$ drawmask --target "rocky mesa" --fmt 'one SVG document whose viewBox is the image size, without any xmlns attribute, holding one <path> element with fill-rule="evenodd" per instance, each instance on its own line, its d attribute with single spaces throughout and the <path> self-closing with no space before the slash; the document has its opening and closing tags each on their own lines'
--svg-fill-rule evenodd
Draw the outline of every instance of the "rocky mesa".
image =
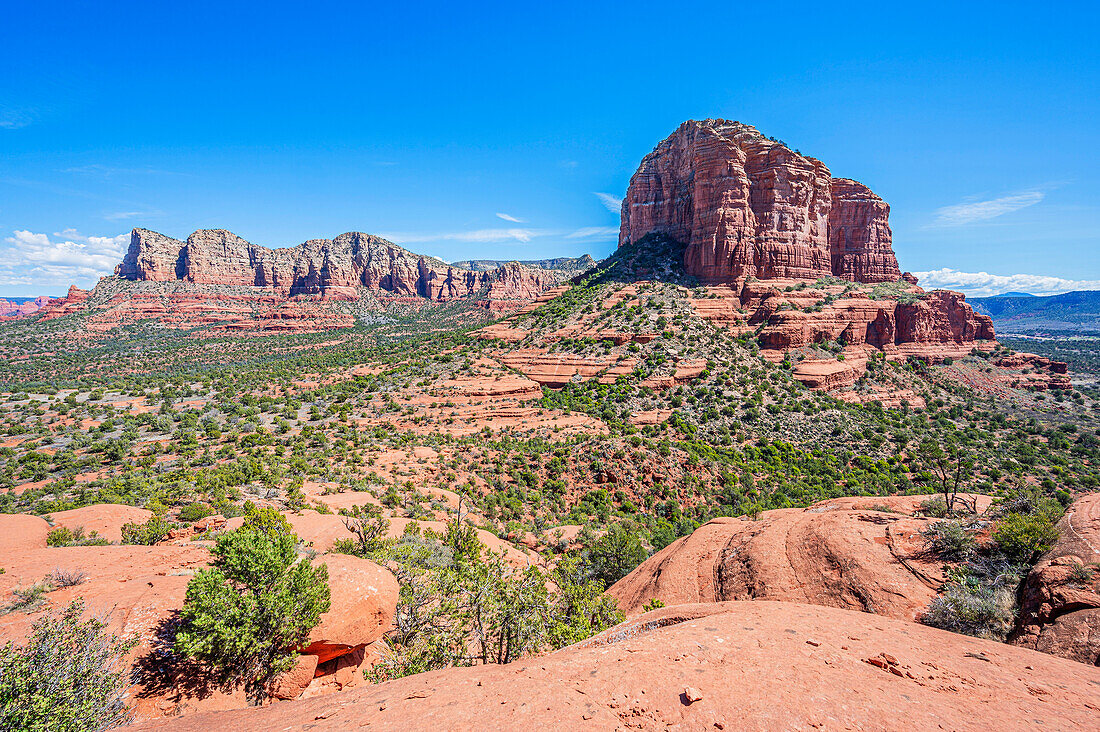
<svg viewBox="0 0 1100 732">
<path fill-rule="evenodd" d="M 429 256 L 414 253 L 384 239 L 360 232 L 345 233 L 333 239 L 314 239 L 290 248 L 269 248 L 253 244 L 226 230 L 199 230 L 182 241 L 140 228 L 132 230 L 129 248 L 113 277 L 106 277 L 90 292 L 73 287 L 65 298 L 50 301 L 36 311 L 44 321 L 81 312 L 89 316 L 82 325 L 82 334 L 106 333 L 123 324 L 150 320 L 164 327 L 247 334 L 316 332 L 353 326 L 357 318 L 393 306 L 408 310 L 448 303 L 466 303 L 471 316 L 484 321 L 498 312 L 520 309 L 591 261 L 588 257 L 528 263 L 494 261 L 493 266 L 458 267 Z"/>
<path fill-rule="evenodd" d="M 731 120 L 688 120 L 644 158 L 632 178 L 622 206 L 620 246 L 634 242 L 651 233 L 661 234 L 685 244 L 684 267 L 704 282 L 783 278 L 811 279 L 832 276 L 859 282 L 895 281 L 902 276 L 892 249 L 888 204 L 862 184 L 846 178 L 833 178 L 823 162 L 794 151 L 779 141 L 767 137 L 751 126 Z"/>
<path fill-rule="evenodd" d="M 415 254 L 385 239 L 360 232 L 349 232 L 332 239 L 313 239 L 291 248 L 273 249 L 253 244 L 224 229 L 194 231 L 184 242 L 144 229 L 133 229 L 129 250 L 115 271 L 119 277 L 130 280 L 240 286 L 264 288 L 285 296 L 312 295 L 330 298 L 358 299 L 359 288 L 399 297 L 419 297 L 438 302 L 471 296 L 483 291 L 490 300 L 533 300 L 538 294 L 559 281 L 555 271 L 508 262 L 486 272 L 456 268 L 436 258 Z"/>
</svg>

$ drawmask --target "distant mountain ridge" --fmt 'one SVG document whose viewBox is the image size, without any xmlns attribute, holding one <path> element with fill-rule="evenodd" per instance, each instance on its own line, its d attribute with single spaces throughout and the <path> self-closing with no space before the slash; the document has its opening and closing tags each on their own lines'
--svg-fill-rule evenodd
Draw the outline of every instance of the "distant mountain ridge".
<svg viewBox="0 0 1100 732">
<path fill-rule="evenodd" d="M 1100 332 L 1100 291 L 1075 291 L 1051 296 L 1040 296 L 1016 294 L 967 299 L 976 311 L 991 317 L 998 332 L 1028 334 L 1067 332 L 1082 334 Z"/>
<path fill-rule="evenodd" d="M 536 260 L 494 260 L 482 259 L 451 262 L 451 266 L 478 272 L 491 271 L 513 262 L 528 268 L 548 270 L 570 273 L 581 273 L 596 265 L 596 259 L 586 254 L 575 258 L 565 257 Z"/>
</svg>

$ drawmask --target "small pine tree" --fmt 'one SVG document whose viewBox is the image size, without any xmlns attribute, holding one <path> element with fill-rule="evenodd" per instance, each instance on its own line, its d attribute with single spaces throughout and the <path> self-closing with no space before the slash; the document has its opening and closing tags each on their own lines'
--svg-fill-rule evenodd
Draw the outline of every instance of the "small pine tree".
<svg viewBox="0 0 1100 732">
<path fill-rule="evenodd" d="M 326 566 L 314 568 L 306 560 L 299 560 L 296 548 L 297 540 L 284 518 L 272 509 L 250 509 L 241 529 L 217 537 L 213 566 L 199 571 L 189 584 L 174 647 L 177 652 L 199 660 L 232 681 L 244 683 L 252 698 L 260 698 L 270 680 L 293 667 L 295 652 L 331 605 Z"/>
</svg>

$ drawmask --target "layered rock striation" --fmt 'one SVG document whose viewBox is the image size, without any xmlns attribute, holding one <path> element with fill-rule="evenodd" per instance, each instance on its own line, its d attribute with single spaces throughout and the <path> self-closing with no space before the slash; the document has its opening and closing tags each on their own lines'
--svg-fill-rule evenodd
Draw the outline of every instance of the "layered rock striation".
<svg viewBox="0 0 1100 732">
<path fill-rule="evenodd" d="M 892 237 L 888 222 L 889 206 L 865 186 L 850 179 L 832 178 L 829 169 L 819 160 L 788 149 L 787 145 L 764 136 L 752 126 L 725 120 L 686 121 L 645 157 L 631 180 L 622 208 L 619 246 L 632 243 L 653 232 L 685 244 L 684 263 L 687 272 L 706 282 L 780 278 L 811 279 L 832 275 L 859 282 L 896 281 L 901 275 L 892 248 Z"/>
<path fill-rule="evenodd" d="M 653 555 L 607 591 L 629 617 L 643 611 L 645 604 L 656 598 L 668 605 L 736 600 L 779 600 L 863 611 L 905 620 L 917 620 L 944 581 L 944 563 L 927 554 L 921 532 L 934 520 L 916 516 L 922 496 L 893 496 L 877 498 L 845 498 L 823 501 L 805 509 L 780 509 L 763 512 L 757 521 L 723 517 L 711 521 Z M 976 499 L 988 506 L 989 499 L 983 496 Z"/>
<path fill-rule="evenodd" d="M 381 238 L 358 232 L 345 233 L 333 239 L 313 239 L 291 248 L 271 249 L 251 243 L 226 230 L 199 230 L 182 242 L 142 228 L 132 231 L 130 247 L 115 274 L 130 280 L 258 287 L 286 296 L 311 295 L 336 299 L 356 299 L 360 287 L 398 297 L 416 297 L 440 302 L 484 293 L 491 300 L 532 300 L 541 292 L 560 281 L 557 272 L 508 262 L 486 272 L 457 268 L 437 259 L 413 253 Z"/>
</svg>

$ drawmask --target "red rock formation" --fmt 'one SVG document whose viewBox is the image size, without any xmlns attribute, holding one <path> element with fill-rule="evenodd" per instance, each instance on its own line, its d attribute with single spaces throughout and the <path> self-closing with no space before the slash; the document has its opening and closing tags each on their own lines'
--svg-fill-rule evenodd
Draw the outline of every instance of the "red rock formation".
<svg viewBox="0 0 1100 732">
<path fill-rule="evenodd" d="M 315 239 L 292 248 L 270 249 L 252 244 L 225 230 L 202 230 L 194 232 L 184 243 L 144 229 L 133 230 L 129 249 L 115 273 L 122 278 L 150 282 L 180 282 L 265 288 L 283 296 L 318 295 L 326 298 L 356 300 L 362 288 L 390 296 L 423 298 L 437 302 L 472 296 L 485 289 L 490 300 L 531 300 L 561 279 L 557 271 L 525 267 L 511 262 L 490 271 L 478 272 L 456 268 L 434 258 L 415 254 L 381 238 L 357 232 L 342 234 L 333 240 Z"/>
<path fill-rule="evenodd" d="M 867 345 L 887 351 L 903 344 L 946 344 L 963 346 L 967 352 L 975 341 L 991 341 L 995 338 L 991 318 L 973 311 L 961 293 L 938 291 L 928 293 L 915 289 L 908 300 L 890 299 L 871 299 L 863 292 L 847 293 L 830 302 L 825 292 L 810 290 L 782 293 L 759 282 L 746 284 L 740 296 L 744 307 L 751 312 L 748 323 L 766 323 L 759 336 L 763 348 L 784 350 L 826 341 L 841 341 L 847 345 Z M 821 304 L 818 311 L 812 307 Z"/>
<path fill-rule="evenodd" d="M 1022 588 L 1020 618 L 1012 643 L 1096 666 L 1100 664 L 1100 572 L 1096 569 L 1100 560 L 1100 493 L 1084 494 L 1072 503 L 1058 525 L 1060 536 L 1054 547 L 1044 555 L 1032 569 Z"/>
<path fill-rule="evenodd" d="M 891 248 L 891 234 L 887 221 L 889 207 L 863 185 L 847 179 L 832 179 L 827 166 L 812 157 L 804 156 L 767 137 L 749 125 L 723 120 L 687 121 L 646 157 L 632 178 L 622 208 L 620 246 L 637 241 L 649 233 L 660 233 L 685 244 L 684 263 L 687 272 L 711 283 L 750 278 L 815 278 L 831 275 L 864 282 L 893 281 L 901 276 Z"/>
<path fill-rule="evenodd" d="M 17 302 L 0 299 L 0 320 L 13 320 L 25 318 L 35 314 L 51 303 L 57 302 L 57 299 L 46 296 L 40 296 L 36 298 L 22 302 Z"/>
<path fill-rule="evenodd" d="M 46 320 L 70 314 L 82 308 L 92 292 L 71 285 L 65 298 L 54 299 L 43 306 L 39 312 L 42 319 Z"/>
<path fill-rule="evenodd" d="M 902 276 L 892 249 L 892 234 L 888 221 L 890 206 L 864 185 L 853 180 L 833 177 L 831 186 L 832 206 L 829 216 L 829 247 L 832 259 L 832 272 L 838 277 L 860 282 L 895 281 Z"/>
<path fill-rule="evenodd" d="M 823 501 L 806 509 L 782 509 L 763 512 L 757 522 L 739 518 L 717 518 L 659 551 L 608 590 L 628 615 L 640 612 L 644 604 L 655 598 L 670 604 L 756 599 L 794 601 L 863 611 L 913 621 L 933 599 L 943 579 L 943 563 L 927 555 L 920 532 L 931 520 L 911 516 L 925 497 L 907 497 L 847 498 Z M 894 513 L 875 510 L 877 506 L 888 506 Z"/>
<path fill-rule="evenodd" d="M 758 601 L 663 608 L 616 627 L 588 641 L 528 661 L 434 671 L 324 697 L 147 722 L 135 728 L 203 732 L 210 730 L 345 730 L 368 726 L 372 730 L 570 730 L 655 729 L 700 730 L 854 729 L 863 730 L 976 730 L 1095 729 L 1100 671 L 1030 650 L 864 613 L 792 603 Z"/>
</svg>

